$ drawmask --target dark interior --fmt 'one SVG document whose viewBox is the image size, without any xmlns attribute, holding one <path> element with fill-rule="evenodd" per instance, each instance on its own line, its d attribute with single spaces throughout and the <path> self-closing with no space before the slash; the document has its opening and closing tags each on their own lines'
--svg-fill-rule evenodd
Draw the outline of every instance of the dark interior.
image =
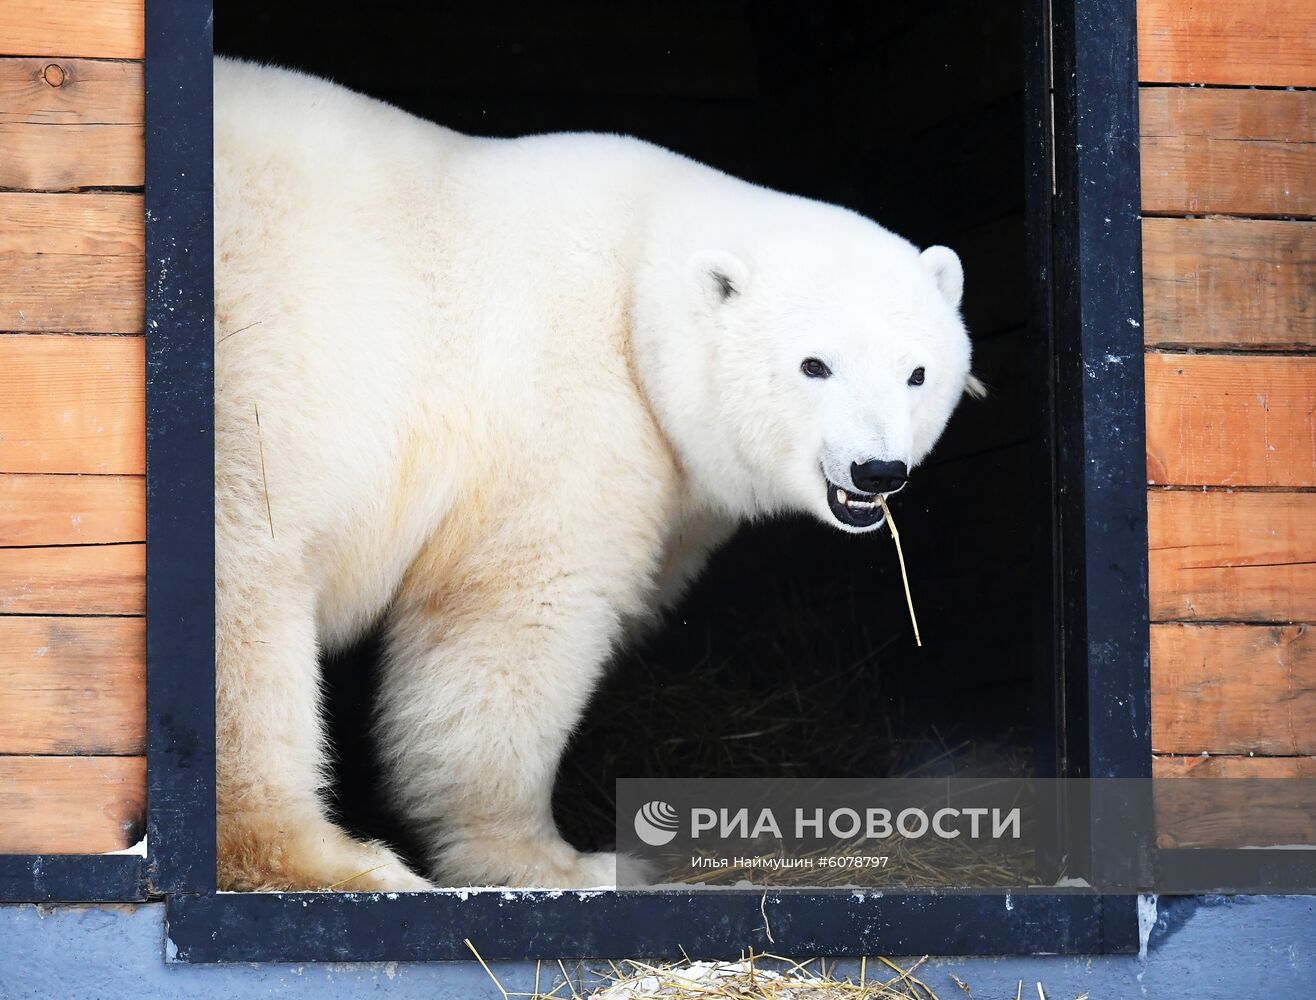
<svg viewBox="0 0 1316 1000">
<path fill-rule="evenodd" d="M 558 813 L 565 831 L 582 846 L 612 839 L 612 779 L 630 776 L 848 776 L 1049 770 L 1052 660 L 1050 510 L 1037 484 L 1048 468 L 1046 324 L 1030 324 L 1025 203 L 1024 20 L 1016 3 L 935 2 L 907 5 L 730 0 L 662 4 L 610 2 L 436 4 L 395 0 L 223 0 L 216 4 L 216 51 L 306 69 L 460 131 L 495 136 L 569 130 L 631 133 L 764 185 L 852 207 L 921 245 L 944 243 L 960 252 L 966 271 L 965 315 L 975 342 L 975 368 L 991 390 L 985 401 L 966 400 L 931 458 L 894 502 L 924 644 L 915 649 L 891 538 L 885 532 L 856 539 L 804 518 L 747 527 L 719 554 L 685 601 L 643 645 L 619 655 L 559 774 Z M 372 795 L 368 710 L 377 645 L 371 640 L 328 663 L 328 706 L 338 758 L 337 808 L 349 826 L 405 845 L 405 836 Z"/>
</svg>

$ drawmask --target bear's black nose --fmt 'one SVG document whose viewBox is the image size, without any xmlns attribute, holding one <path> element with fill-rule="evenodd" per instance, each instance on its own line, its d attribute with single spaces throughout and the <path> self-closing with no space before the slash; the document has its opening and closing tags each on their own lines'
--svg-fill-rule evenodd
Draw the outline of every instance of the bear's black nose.
<svg viewBox="0 0 1316 1000">
<path fill-rule="evenodd" d="M 897 491 L 908 481 L 908 470 L 905 462 L 878 460 L 874 459 L 863 463 L 852 463 L 851 474 L 855 486 L 860 490 L 867 493 L 889 493 Z"/>
</svg>

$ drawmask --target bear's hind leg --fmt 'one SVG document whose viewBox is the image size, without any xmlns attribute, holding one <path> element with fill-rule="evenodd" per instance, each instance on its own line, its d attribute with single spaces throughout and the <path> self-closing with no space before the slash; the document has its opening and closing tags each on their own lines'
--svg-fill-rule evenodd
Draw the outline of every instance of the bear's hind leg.
<svg viewBox="0 0 1316 1000">
<path fill-rule="evenodd" d="M 217 603 L 216 723 L 217 777 L 217 877 L 221 889 L 255 891 L 340 889 L 346 891 L 413 891 L 431 888 L 383 845 L 356 841 L 329 819 L 319 795 L 324 780 L 323 737 L 319 715 L 319 682 L 314 619 L 309 593 L 299 586 L 276 583 L 281 574 L 244 571 L 243 579 L 226 587 L 225 564 L 221 559 Z"/>
</svg>

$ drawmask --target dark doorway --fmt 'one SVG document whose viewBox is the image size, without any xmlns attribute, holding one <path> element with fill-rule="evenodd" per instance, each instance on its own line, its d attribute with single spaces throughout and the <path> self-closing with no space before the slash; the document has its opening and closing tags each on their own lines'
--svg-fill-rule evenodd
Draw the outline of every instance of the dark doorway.
<svg viewBox="0 0 1316 1000">
<path fill-rule="evenodd" d="M 216 51 L 306 69 L 463 132 L 506 136 L 545 131 L 608 131 L 634 134 L 760 184 L 852 207 L 921 245 L 944 243 L 960 252 L 966 271 L 965 315 L 975 342 L 975 368 L 991 390 L 986 401 L 965 400 L 941 443 L 894 504 L 925 644 L 914 647 L 890 536 L 855 539 L 803 518 L 747 527 L 719 554 L 686 599 L 642 645 L 620 653 L 558 776 L 558 813 L 565 832 L 581 845 L 604 845 L 612 835 L 612 779 L 630 776 L 843 776 L 1048 770 L 1053 677 L 1051 509 L 1046 501 L 1051 450 L 1047 323 L 1031 322 L 1027 259 L 1024 10 L 1013 3 L 937 2 L 905 6 L 737 0 L 659 4 L 601 2 L 436 4 L 398 2 L 223 0 L 215 14 Z M 338 759 L 337 805 L 345 822 L 364 833 L 406 842 L 374 796 L 368 714 L 378 644 L 371 639 L 328 663 L 328 707 Z"/>
</svg>

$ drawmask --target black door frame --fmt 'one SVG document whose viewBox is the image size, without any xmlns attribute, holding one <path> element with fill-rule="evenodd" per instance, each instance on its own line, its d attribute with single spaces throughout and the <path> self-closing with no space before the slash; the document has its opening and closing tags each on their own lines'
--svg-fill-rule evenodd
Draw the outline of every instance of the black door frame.
<svg viewBox="0 0 1316 1000">
<path fill-rule="evenodd" d="M 1113 952 L 1137 948 L 1135 897 L 1049 889 L 1010 894 L 936 891 L 870 893 L 793 891 L 320 893 L 219 894 L 215 884 L 212 86 L 212 0 L 149 0 L 146 25 L 148 857 L 0 858 L 0 898 L 53 900 L 166 898 L 170 958 L 190 962 L 469 959 L 463 939 L 472 936 L 488 959 L 558 958 L 566 955 L 676 956 L 682 944 L 715 954 L 766 946 L 788 954 Z M 1140 208 L 1135 0 L 1025 0 L 1032 23 L 1053 28 L 1034 40 L 1028 80 L 1033 296 L 1035 310 L 1050 317 L 1056 417 L 1048 490 L 1060 560 L 1053 638 L 1064 666 L 1056 685 L 1056 761 L 1061 773 L 1079 777 L 1148 778 L 1150 770 L 1149 683 Z M 1097 815 L 1085 830 L 1069 831 L 1090 881 L 1130 885 L 1127 841 L 1105 838 Z"/>
</svg>

